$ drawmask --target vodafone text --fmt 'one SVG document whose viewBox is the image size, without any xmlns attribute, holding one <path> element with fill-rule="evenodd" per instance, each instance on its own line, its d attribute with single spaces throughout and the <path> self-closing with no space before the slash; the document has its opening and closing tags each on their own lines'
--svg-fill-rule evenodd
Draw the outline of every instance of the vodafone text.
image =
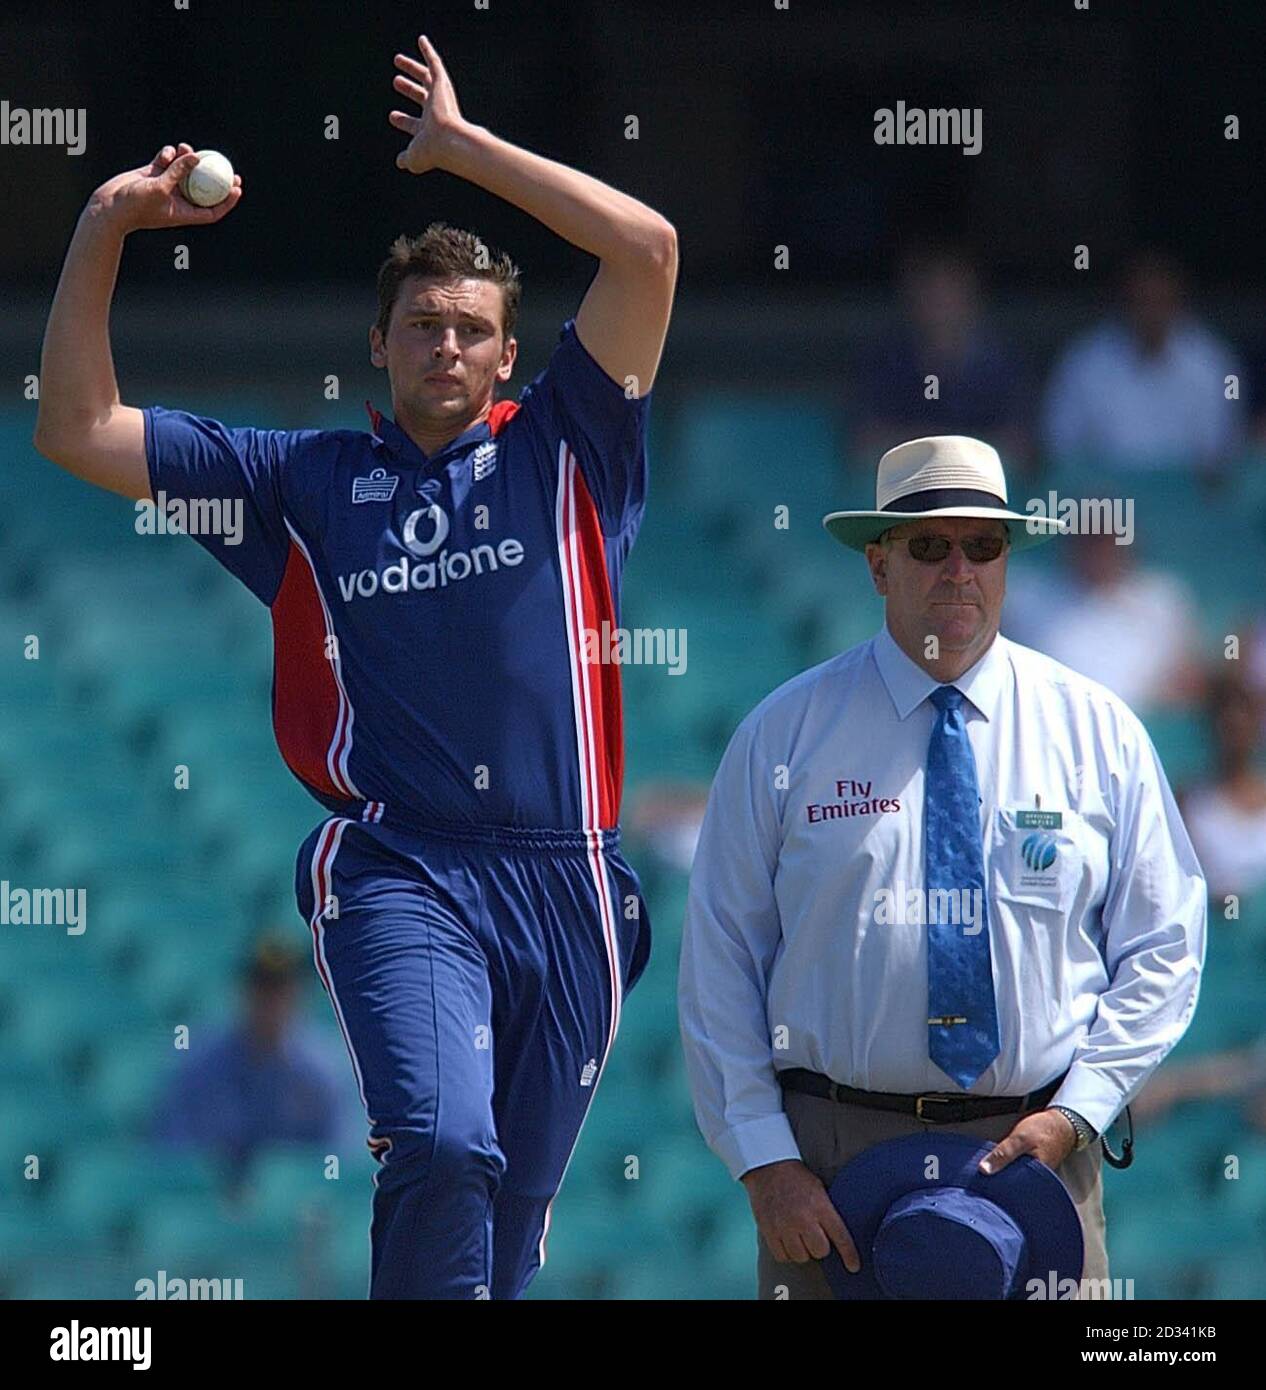
<svg viewBox="0 0 1266 1390">
<path fill-rule="evenodd" d="M 411 591 L 420 592 L 441 589 L 470 577 L 494 572 L 502 566 L 513 567 L 522 563 L 524 552 L 523 544 L 515 538 L 505 538 L 496 545 L 480 544 L 469 550 L 441 550 L 437 558 L 412 562 L 407 556 L 378 570 L 368 569 L 337 576 L 338 589 L 346 603 L 358 597 L 370 598 L 380 594 L 398 595 Z"/>
</svg>

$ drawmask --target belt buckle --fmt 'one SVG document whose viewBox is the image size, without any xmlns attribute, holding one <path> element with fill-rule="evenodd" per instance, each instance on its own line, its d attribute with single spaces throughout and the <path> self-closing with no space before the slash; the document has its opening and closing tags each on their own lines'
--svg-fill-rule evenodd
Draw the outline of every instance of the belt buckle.
<svg viewBox="0 0 1266 1390">
<path fill-rule="evenodd" d="M 916 1096 L 916 1104 L 915 1113 L 917 1118 L 928 1123 L 949 1123 L 945 1118 L 940 1120 L 924 1114 L 924 1106 L 928 1103 L 944 1105 L 953 1105 L 958 1103 L 961 1098 L 950 1096 L 929 1095 Z"/>
</svg>

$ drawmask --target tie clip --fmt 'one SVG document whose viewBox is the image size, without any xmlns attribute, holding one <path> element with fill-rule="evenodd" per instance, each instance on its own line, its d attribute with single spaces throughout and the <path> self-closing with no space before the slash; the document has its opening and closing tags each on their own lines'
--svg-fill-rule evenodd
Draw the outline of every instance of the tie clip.
<svg viewBox="0 0 1266 1390">
<path fill-rule="evenodd" d="M 929 1026 L 941 1026 L 967 1023 L 967 1018 L 963 1016 L 947 1015 L 945 1016 L 932 1017 L 928 1019 Z"/>
</svg>

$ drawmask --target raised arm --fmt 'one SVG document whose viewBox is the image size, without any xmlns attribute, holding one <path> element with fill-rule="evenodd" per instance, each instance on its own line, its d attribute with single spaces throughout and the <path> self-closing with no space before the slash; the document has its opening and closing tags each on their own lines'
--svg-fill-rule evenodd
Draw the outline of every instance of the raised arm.
<svg viewBox="0 0 1266 1390">
<path fill-rule="evenodd" d="M 420 117 L 392 111 L 389 122 L 412 137 L 396 164 L 416 174 L 439 168 L 466 179 L 514 204 L 578 247 L 598 258 L 600 266 L 576 316 L 576 334 L 590 355 L 617 382 L 634 379 L 633 395 L 642 396 L 651 390 L 666 335 L 677 274 L 677 241 L 674 227 L 651 208 L 589 176 L 508 143 L 462 118 L 452 83 L 435 48 L 424 35 L 417 40 L 424 62 L 397 53 L 395 88 L 423 108 Z"/>
<path fill-rule="evenodd" d="M 178 192 L 178 183 L 198 160 L 190 145 L 164 146 L 149 165 L 114 176 L 95 191 L 80 216 L 66 258 L 46 327 L 40 367 L 40 401 L 33 443 L 41 454 L 78 477 L 134 500 L 150 498 L 142 411 L 120 403 L 109 338 L 109 311 L 125 238 L 131 231 L 219 222 L 241 198 L 240 176 L 226 199 L 213 208 L 196 207 Z"/>
</svg>

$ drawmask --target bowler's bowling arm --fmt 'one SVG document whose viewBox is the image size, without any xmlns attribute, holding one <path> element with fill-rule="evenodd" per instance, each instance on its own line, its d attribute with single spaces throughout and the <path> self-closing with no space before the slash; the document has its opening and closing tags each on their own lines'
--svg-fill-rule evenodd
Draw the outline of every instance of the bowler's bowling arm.
<svg viewBox="0 0 1266 1390">
<path fill-rule="evenodd" d="M 41 358 L 38 413 L 33 442 L 37 451 L 75 476 L 133 500 L 151 500 L 142 411 L 120 402 L 109 337 L 109 311 L 126 233 L 106 211 L 90 202 L 80 217 L 66 257 L 47 323 Z"/>
</svg>

